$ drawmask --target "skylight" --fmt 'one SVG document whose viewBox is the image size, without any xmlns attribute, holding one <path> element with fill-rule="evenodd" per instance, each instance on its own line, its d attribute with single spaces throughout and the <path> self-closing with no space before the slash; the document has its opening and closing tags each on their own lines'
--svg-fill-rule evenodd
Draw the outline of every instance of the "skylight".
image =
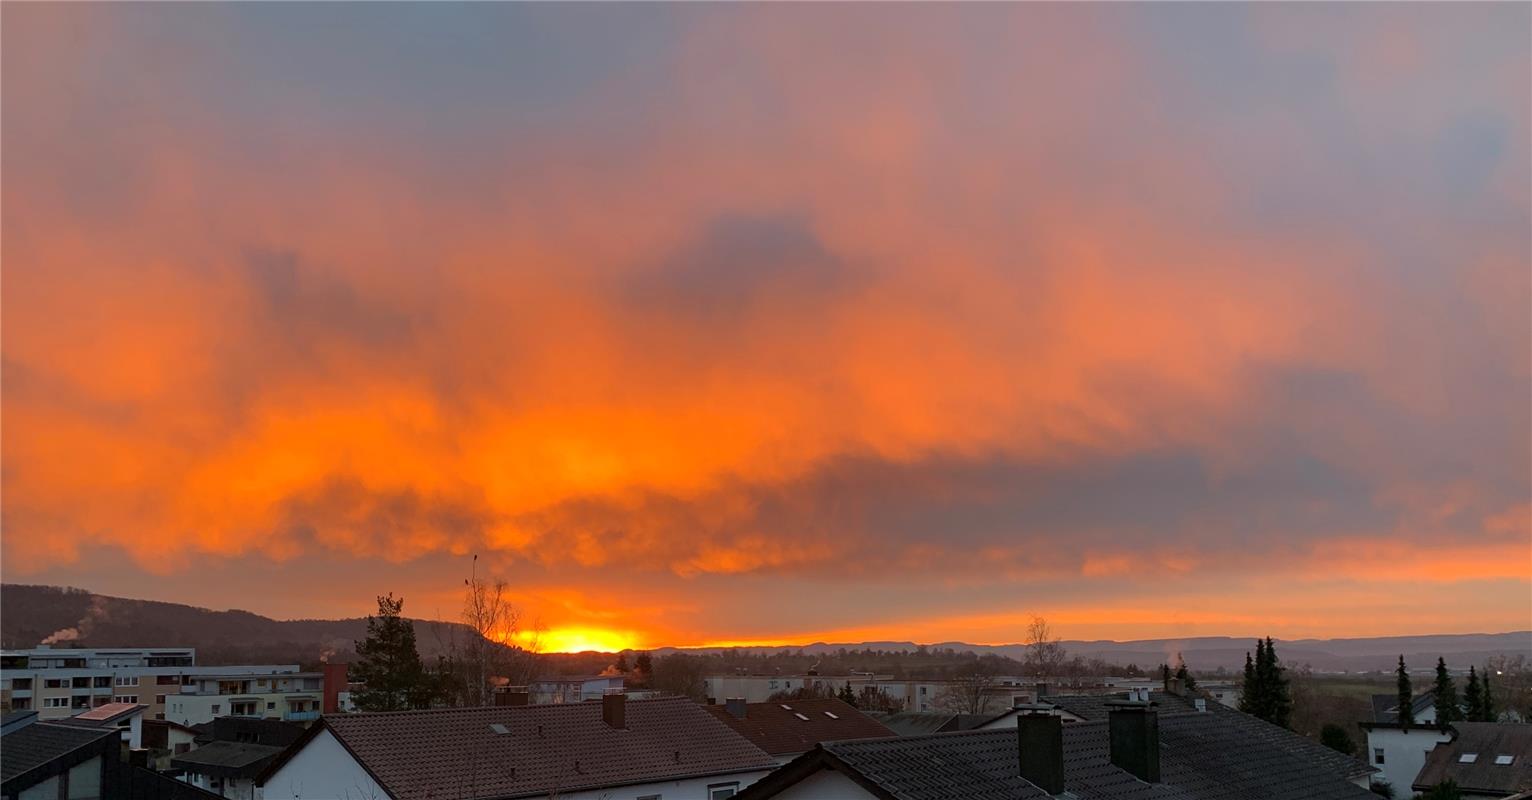
<svg viewBox="0 0 1532 800">
<path fill-rule="evenodd" d="M 496 723 L 489 724 L 489 726 L 493 733 L 500 735 L 506 735 L 510 733 L 509 729 L 504 724 Z"/>
<path fill-rule="evenodd" d="M 1460 755 L 1458 763 L 1471 764 L 1476 762 L 1478 755 L 1477 753 L 1465 753 Z"/>
<path fill-rule="evenodd" d="M 832 719 L 839 719 L 838 715 L 834 714 L 835 713 L 829 711 L 825 711 L 824 714 L 828 717 Z"/>
<path fill-rule="evenodd" d="M 1514 755 L 1497 755 L 1495 761 L 1495 765 L 1511 765 L 1514 760 Z"/>
<path fill-rule="evenodd" d="M 803 721 L 809 721 L 808 717 L 801 713 L 794 713 L 796 717 Z"/>
</svg>

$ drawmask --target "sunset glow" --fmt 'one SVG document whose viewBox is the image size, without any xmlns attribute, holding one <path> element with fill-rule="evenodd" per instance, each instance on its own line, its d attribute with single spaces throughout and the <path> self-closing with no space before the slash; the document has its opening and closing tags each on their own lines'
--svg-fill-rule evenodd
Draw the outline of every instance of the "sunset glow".
<svg viewBox="0 0 1532 800">
<path fill-rule="evenodd" d="M 709 644 L 881 640 L 1012 642 L 1039 612 L 1068 638 L 1228 635 L 1335 636 L 1526 629 L 1532 612 L 1532 88 L 1531 5 L 1350 5 L 1120 5 L 513 5 L 371 6 L 365 26 L 340 22 L 344 4 L 5 4 L 0 439 L 4 579 L 305 618 L 362 616 L 387 591 L 405 596 L 409 615 L 456 620 L 469 567 L 504 580 L 547 651 Z"/>
</svg>

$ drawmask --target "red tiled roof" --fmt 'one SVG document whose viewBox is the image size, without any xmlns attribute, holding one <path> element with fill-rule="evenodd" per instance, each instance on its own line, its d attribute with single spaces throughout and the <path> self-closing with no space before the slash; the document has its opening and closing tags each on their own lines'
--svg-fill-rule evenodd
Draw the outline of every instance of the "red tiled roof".
<svg viewBox="0 0 1532 800">
<path fill-rule="evenodd" d="M 401 800 L 429 797 L 435 800 L 521 797 L 709 775 L 768 770 L 776 765 L 768 755 L 707 713 L 703 707 L 684 697 L 626 701 L 626 729 L 613 729 L 604 723 L 601 702 L 327 715 L 260 777 L 263 783 L 322 729 L 328 729 L 394 798 Z"/>
<path fill-rule="evenodd" d="M 707 706 L 708 711 L 765 751 L 774 755 L 787 755 L 805 752 L 822 742 L 867 738 L 891 737 L 898 735 L 885 725 L 838 699 L 810 699 L 784 702 L 748 703 L 745 718 L 734 717 L 723 705 Z"/>
</svg>

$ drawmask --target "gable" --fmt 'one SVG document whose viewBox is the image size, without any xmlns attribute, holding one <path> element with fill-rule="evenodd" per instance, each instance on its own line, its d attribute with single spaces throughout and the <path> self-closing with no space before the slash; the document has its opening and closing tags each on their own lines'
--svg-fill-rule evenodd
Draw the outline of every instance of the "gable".
<svg viewBox="0 0 1532 800">
<path fill-rule="evenodd" d="M 324 798 L 342 798 L 360 800 L 381 800 L 394 797 L 384 790 L 328 729 L 322 729 L 303 743 L 261 781 L 266 797 L 292 798 L 296 800 L 320 800 Z"/>
</svg>

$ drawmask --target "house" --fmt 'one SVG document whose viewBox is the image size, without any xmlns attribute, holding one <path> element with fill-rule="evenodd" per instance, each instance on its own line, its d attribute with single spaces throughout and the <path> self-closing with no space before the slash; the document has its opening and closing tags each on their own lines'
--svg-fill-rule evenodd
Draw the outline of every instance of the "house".
<svg viewBox="0 0 1532 800">
<path fill-rule="evenodd" d="M 530 684 L 527 688 L 532 703 L 576 703 L 599 699 L 610 691 L 620 691 L 624 689 L 624 677 L 620 675 L 582 675 L 580 676 L 564 676 L 544 677 Z"/>
<path fill-rule="evenodd" d="M 109 703 L 89 710 L 75 716 L 57 721 L 62 724 L 105 729 L 113 729 L 120 732 L 119 738 L 129 749 L 138 750 L 142 748 L 142 723 L 147 706 L 135 703 Z"/>
<path fill-rule="evenodd" d="M 824 743 L 742 791 L 739 800 L 1043 800 L 1052 797 L 1092 800 L 1115 798 L 1182 800 L 1367 800 L 1376 797 L 1356 782 L 1357 766 L 1365 773 L 1366 767 L 1347 758 L 1317 760 L 1302 737 L 1242 713 L 1190 713 L 1159 716 L 1151 704 L 1124 701 L 1108 710 L 1107 719 L 1066 724 L 1057 713 L 1020 714 L 1015 729 L 980 730 L 895 738 Z"/>
<path fill-rule="evenodd" d="M 192 785 L 234 800 L 257 800 L 256 779 L 283 751 L 283 747 L 240 742 L 212 741 L 186 753 L 172 757 L 171 769 L 181 773 L 181 780 Z"/>
<path fill-rule="evenodd" d="M 1506 798 L 1532 790 L 1532 724 L 1509 723 L 1456 722 L 1451 724 L 1450 738 L 1433 749 L 1412 784 L 1413 790 L 1424 791 L 1449 780 L 1455 783 L 1465 798 Z"/>
<path fill-rule="evenodd" d="M 343 797 L 450 800 L 546 798 L 556 795 L 561 800 L 714 800 L 727 799 L 777 766 L 774 759 L 693 701 L 682 697 L 634 700 L 614 692 L 594 702 L 496 706 L 324 716 L 257 778 L 265 797 L 302 800 Z"/>
<path fill-rule="evenodd" d="M 166 720 L 155 720 L 149 719 L 142 722 L 142 746 L 146 752 L 146 767 L 157 770 L 168 769 L 172 757 L 189 751 L 197 746 L 196 737 L 198 733 L 196 729 Z"/>
<path fill-rule="evenodd" d="M 852 739 L 890 737 L 897 734 L 878 721 L 838 699 L 810 699 L 779 703 L 747 703 L 741 699 L 730 699 L 723 705 L 705 706 L 708 712 L 781 763 L 785 763 L 822 742 Z"/>
<path fill-rule="evenodd" d="M 179 694 L 170 697 L 165 706 L 165 718 L 185 725 L 194 725 L 225 716 L 279 719 L 297 722 L 311 721 L 320 717 L 320 708 L 326 694 L 325 679 L 334 677 L 331 673 L 311 672 L 287 672 L 275 673 L 245 670 L 240 672 L 229 672 L 188 674 Z"/>
<path fill-rule="evenodd" d="M 165 719 L 167 700 L 182 692 L 195 675 L 210 677 L 222 675 L 296 673 L 300 667 L 293 665 L 197 667 L 195 648 L 59 648 L 44 646 L 38 648 L 0 651 L 0 699 L 12 710 L 36 710 L 40 721 L 58 720 L 110 703 L 146 704 L 145 719 Z"/>
<path fill-rule="evenodd" d="M 1378 782 L 1387 784 L 1399 794 L 1406 794 L 1434 747 L 1450 738 L 1450 733 L 1436 726 L 1434 691 L 1427 691 L 1414 697 L 1411 704 L 1415 717 L 1415 725 L 1401 725 L 1398 721 L 1399 704 L 1396 695 L 1372 695 L 1373 719 L 1359 724 L 1367 735 L 1366 756 L 1369 763 L 1380 771 Z"/>
<path fill-rule="evenodd" d="M 216 796 L 121 761 L 121 735 L 116 728 L 61 724 L 39 720 L 36 711 L 8 713 L 0 724 L 0 796 L 8 800 L 56 800 L 210 800 Z"/>
</svg>

